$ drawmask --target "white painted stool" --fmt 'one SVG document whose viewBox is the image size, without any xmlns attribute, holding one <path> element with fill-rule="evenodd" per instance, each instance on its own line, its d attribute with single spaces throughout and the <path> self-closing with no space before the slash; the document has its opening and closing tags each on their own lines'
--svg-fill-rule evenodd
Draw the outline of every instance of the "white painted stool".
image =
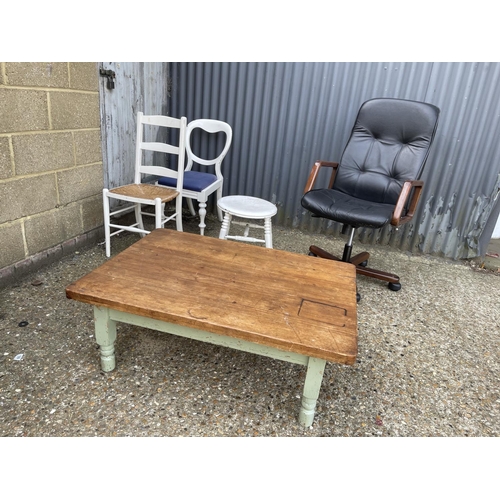
<svg viewBox="0 0 500 500">
<path fill-rule="evenodd" d="M 277 212 L 277 207 L 269 201 L 254 197 L 238 195 L 222 197 L 217 204 L 218 208 L 224 212 L 224 216 L 219 236 L 219 239 L 231 239 L 241 241 L 260 243 L 265 243 L 266 248 L 273 248 L 272 241 L 272 232 L 271 219 Z M 229 233 L 231 223 L 245 226 L 244 236 L 230 236 Z M 248 236 L 250 227 L 253 228 L 264 229 L 264 239 L 253 238 Z M 264 219 L 264 226 L 240 221 L 232 221 L 232 216 L 247 219 Z"/>
</svg>

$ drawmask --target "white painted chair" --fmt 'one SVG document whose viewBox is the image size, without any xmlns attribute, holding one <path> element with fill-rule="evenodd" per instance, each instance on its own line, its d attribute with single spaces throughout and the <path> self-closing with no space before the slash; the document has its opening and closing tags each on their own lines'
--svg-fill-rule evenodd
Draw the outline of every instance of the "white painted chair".
<svg viewBox="0 0 500 500">
<path fill-rule="evenodd" d="M 218 202 L 218 208 L 224 212 L 224 217 L 219 235 L 219 239 L 229 239 L 248 242 L 261 243 L 265 243 L 266 248 L 273 248 L 272 239 L 272 226 L 271 219 L 277 212 L 277 207 L 269 201 L 254 197 L 238 195 L 222 197 Z M 244 235 L 229 235 L 231 223 L 245 226 Z M 255 238 L 249 236 L 249 232 L 250 228 L 264 229 L 264 239 Z M 233 221 L 233 217 L 252 220 L 259 219 L 264 220 L 264 226 L 244 221 Z"/>
<path fill-rule="evenodd" d="M 106 256 L 110 258 L 110 237 L 125 231 L 139 233 L 141 237 L 151 232 L 144 228 L 142 215 L 154 215 L 142 212 L 142 205 L 154 206 L 155 228 L 164 227 L 165 222 L 175 219 L 177 231 L 182 231 L 182 187 L 184 171 L 185 147 L 185 140 L 187 124 L 187 120 L 184 116 L 179 119 L 171 117 L 158 115 L 144 115 L 141 111 L 137 115 L 137 127 L 134 183 L 110 189 L 103 189 L 103 201 Z M 179 138 L 178 145 L 174 145 L 163 142 L 145 142 L 143 139 L 145 126 L 160 127 L 179 130 Z M 154 153 L 164 153 L 177 158 L 178 169 L 142 164 L 144 163 L 153 163 Z M 172 188 L 142 182 L 143 174 L 147 175 L 162 176 L 168 175 L 176 179 Z M 111 218 L 131 210 L 131 203 L 135 211 L 136 223 L 129 225 L 122 225 L 111 222 Z M 166 203 L 175 199 L 175 212 L 166 218 L 164 214 L 164 207 Z M 111 198 L 123 201 L 125 205 L 111 212 L 110 203 Z M 111 228 L 118 229 L 111 233 Z"/>
<path fill-rule="evenodd" d="M 187 199 L 188 206 L 192 216 L 196 215 L 193 205 L 192 199 L 198 200 L 199 208 L 199 213 L 200 221 L 199 226 L 201 235 L 204 235 L 207 200 L 212 193 L 216 192 L 217 201 L 222 197 L 223 181 L 223 176 L 221 170 L 221 164 L 229 149 L 232 139 L 232 130 L 229 124 L 223 121 L 208 119 L 198 119 L 192 121 L 187 125 L 186 138 L 186 143 L 187 163 L 184 174 L 182 196 Z M 226 140 L 222 151 L 216 158 L 210 159 L 203 159 L 193 153 L 191 144 L 192 134 L 195 129 L 200 129 L 211 134 L 215 134 L 219 132 L 224 132 L 226 136 Z M 193 163 L 206 166 L 215 166 L 215 174 L 192 170 Z M 169 175 L 158 180 L 157 185 L 173 187 L 177 179 Z M 222 221 L 222 213 L 218 208 L 218 216 L 220 221 Z"/>
</svg>

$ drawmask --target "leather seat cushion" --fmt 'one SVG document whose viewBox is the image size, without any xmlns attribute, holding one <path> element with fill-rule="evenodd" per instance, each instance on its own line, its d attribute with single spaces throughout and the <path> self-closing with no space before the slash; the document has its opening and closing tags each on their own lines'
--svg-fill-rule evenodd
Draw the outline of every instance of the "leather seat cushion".
<svg viewBox="0 0 500 500">
<path fill-rule="evenodd" d="M 301 203 L 303 207 L 317 216 L 333 220 L 356 228 L 360 227 L 379 228 L 389 223 L 391 219 L 394 209 L 394 205 L 390 204 L 384 204 L 363 200 L 335 190 L 336 189 L 318 189 L 307 192 L 303 197 Z"/>
</svg>

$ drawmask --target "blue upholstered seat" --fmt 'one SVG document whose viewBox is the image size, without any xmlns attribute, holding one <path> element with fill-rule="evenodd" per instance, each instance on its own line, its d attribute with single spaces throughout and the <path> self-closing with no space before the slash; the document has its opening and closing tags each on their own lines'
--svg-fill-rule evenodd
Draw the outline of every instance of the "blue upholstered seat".
<svg viewBox="0 0 500 500">
<path fill-rule="evenodd" d="M 191 191 L 200 192 L 207 187 L 214 183 L 217 179 L 216 175 L 213 174 L 195 171 L 185 171 L 184 174 L 183 185 L 183 189 Z M 170 187 L 176 187 L 176 179 L 168 177 L 163 177 L 158 180 L 158 184 Z"/>
</svg>

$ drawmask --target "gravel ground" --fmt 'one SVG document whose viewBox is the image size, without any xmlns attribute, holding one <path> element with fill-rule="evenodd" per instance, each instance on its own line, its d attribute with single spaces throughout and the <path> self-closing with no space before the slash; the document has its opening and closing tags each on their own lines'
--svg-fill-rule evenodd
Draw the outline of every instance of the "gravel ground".
<svg viewBox="0 0 500 500">
<path fill-rule="evenodd" d="M 92 307 L 66 298 L 65 287 L 106 261 L 102 244 L 75 253 L 0 291 L 0 435 L 5 436 L 323 436 L 500 436 L 500 307 L 500 281 L 497 273 L 476 269 L 469 264 L 424 256 L 413 256 L 385 247 L 367 248 L 358 243 L 355 248 L 371 251 L 370 266 L 399 273 L 404 287 L 398 292 L 389 291 L 383 282 L 358 276 L 358 287 L 363 299 L 358 305 L 359 346 L 358 360 L 353 367 L 327 363 L 313 427 L 302 429 L 297 420 L 305 367 L 119 323 L 116 347 L 118 368 L 107 374 L 101 372 L 98 352 L 93 333 Z M 274 227 L 274 247 L 304 254 L 312 243 L 339 255 L 345 241 Z M 114 255 L 137 240 L 137 235 L 113 236 L 112 251 Z M 208 217 L 207 237 L 217 237 L 220 225 L 215 217 Z M 187 220 L 185 230 L 197 232 L 197 220 Z"/>
</svg>

